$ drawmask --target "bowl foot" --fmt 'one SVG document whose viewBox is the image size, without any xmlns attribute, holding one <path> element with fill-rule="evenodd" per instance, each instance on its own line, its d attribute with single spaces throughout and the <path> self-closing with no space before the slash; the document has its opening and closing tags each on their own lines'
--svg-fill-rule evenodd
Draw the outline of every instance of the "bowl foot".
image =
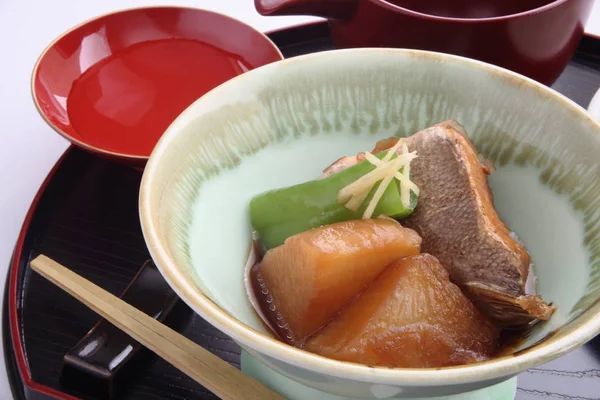
<svg viewBox="0 0 600 400">
<path fill-rule="evenodd" d="M 246 352 L 242 350 L 241 359 L 241 367 L 242 371 L 265 384 L 290 400 L 346 400 L 342 397 L 327 393 L 305 386 L 290 379 L 269 368 Z M 517 379 L 516 377 L 494 386 L 468 393 L 445 397 L 423 398 L 418 400 L 514 400 L 517 386 Z"/>
</svg>

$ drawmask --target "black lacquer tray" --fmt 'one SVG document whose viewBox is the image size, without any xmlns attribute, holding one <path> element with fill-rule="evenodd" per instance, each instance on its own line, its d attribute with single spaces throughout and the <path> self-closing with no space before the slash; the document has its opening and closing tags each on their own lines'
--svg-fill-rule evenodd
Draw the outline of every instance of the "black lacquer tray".
<svg viewBox="0 0 600 400">
<path fill-rule="evenodd" d="M 54 398 L 69 399 L 94 397 L 72 390 L 67 393 L 59 380 L 63 355 L 85 335 L 98 319 L 96 314 L 44 279 L 31 271 L 28 264 L 32 256 L 43 253 L 68 266 L 78 273 L 119 296 L 149 256 L 145 246 L 138 219 L 137 203 L 141 172 L 112 163 L 70 147 L 49 175 L 32 204 L 16 246 L 6 288 L 3 315 L 3 333 L 5 360 L 14 398 L 20 400 Z M 600 398 L 600 336 L 581 348 L 558 360 L 519 375 L 518 400 L 556 399 L 588 400 Z M 126 380 L 115 391 L 117 399 L 215 399 L 214 395 L 145 349 L 135 360 Z M 577 54 L 555 85 L 556 89 L 585 108 L 600 84 L 600 40 L 585 36 L 580 45 Z M 211 326 L 180 302 L 166 320 L 167 324 L 237 367 L 240 362 L 240 349 L 231 339 Z M 270 36 L 288 57 L 332 48 L 327 24 L 317 23 L 271 33 Z"/>
</svg>

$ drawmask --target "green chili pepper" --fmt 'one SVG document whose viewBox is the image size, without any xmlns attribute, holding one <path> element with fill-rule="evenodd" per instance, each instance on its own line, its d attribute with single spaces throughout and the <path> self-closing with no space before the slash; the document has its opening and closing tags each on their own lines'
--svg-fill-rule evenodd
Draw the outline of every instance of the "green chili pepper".
<svg viewBox="0 0 600 400">
<path fill-rule="evenodd" d="M 250 213 L 251 223 L 265 249 L 271 249 L 284 243 L 285 239 L 296 234 L 321 226 L 343 221 L 360 219 L 380 183 L 375 185 L 359 209 L 355 213 L 337 202 L 338 191 L 375 169 L 375 166 L 367 161 L 363 161 L 351 167 L 323 179 L 311 181 L 285 188 L 269 191 L 256 196 L 250 201 Z M 401 183 L 394 179 L 386 189 L 375 209 L 374 216 L 385 215 L 398 219 L 405 218 L 412 213 L 417 204 L 417 195 L 411 192 L 410 208 L 405 208 L 401 201 L 399 187 Z M 375 155 L 381 159 L 386 152 Z"/>
</svg>

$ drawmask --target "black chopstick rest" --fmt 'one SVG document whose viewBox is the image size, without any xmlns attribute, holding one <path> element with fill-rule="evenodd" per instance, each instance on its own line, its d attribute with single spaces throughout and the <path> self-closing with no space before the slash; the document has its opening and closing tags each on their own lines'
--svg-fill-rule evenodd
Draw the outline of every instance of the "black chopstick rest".
<svg viewBox="0 0 600 400">
<path fill-rule="evenodd" d="M 114 397 L 117 390 L 126 379 L 119 379 L 127 374 L 128 366 L 142 347 L 139 343 L 107 321 L 102 319 L 72 348 L 63 356 L 63 366 L 61 376 L 61 385 L 73 393 L 82 394 L 100 399 L 110 399 Z M 146 261 L 120 297 L 134 307 L 162 322 L 170 312 L 178 301 L 178 297 L 163 278 L 157 268 L 151 261 Z"/>
</svg>

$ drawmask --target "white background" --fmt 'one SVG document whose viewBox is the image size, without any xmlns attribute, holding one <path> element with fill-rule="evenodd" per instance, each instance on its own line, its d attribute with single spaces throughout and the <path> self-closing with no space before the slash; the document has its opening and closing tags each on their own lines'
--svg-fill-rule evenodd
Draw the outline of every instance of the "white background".
<svg viewBox="0 0 600 400">
<path fill-rule="evenodd" d="M 307 17 L 262 17 L 255 11 L 253 0 L 187 0 L 175 2 L 147 0 L 0 0 L 0 94 L 0 288 L 4 288 L 5 277 L 15 241 L 30 203 L 46 175 L 67 146 L 67 142 L 51 130 L 38 115 L 33 105 L 30 94 L 30 74 L 36 59 L 50 41 L 72 26 L 95 16 L 119 9 L 149 5 L 186 5 L 214 10 L 242 20 L 260 30 L 267 31 L 316 19 Z M 586 29 L 589 33 L 600 36 L 600 0 L 596 0 L 596 6 Z M 0 359 L 0 399 L 10 399 L 11 395 L 6 376 L 3 359 Z"/>
</svg>

